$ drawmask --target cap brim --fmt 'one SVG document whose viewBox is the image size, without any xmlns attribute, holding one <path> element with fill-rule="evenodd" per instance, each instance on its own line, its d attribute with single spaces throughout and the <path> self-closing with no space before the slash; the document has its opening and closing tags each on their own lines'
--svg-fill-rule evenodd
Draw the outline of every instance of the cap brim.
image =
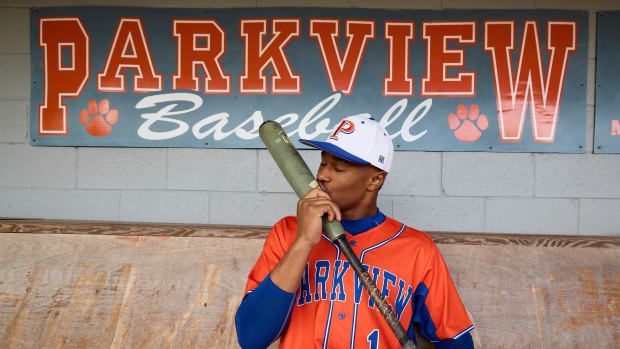
<svg viewBox="0 0 620 349">
<path fill-rule="evenodd" d="M 372 164 L 354 155 L 331 143 L 319 141 L 308 140 L 304 139 L 300 139 L 299 141 L 304 144 L 317 148 L 324 150 L 336 156 L 349 161 L 361 164 L 368 165 L 372 165 Z"/>
</svg>

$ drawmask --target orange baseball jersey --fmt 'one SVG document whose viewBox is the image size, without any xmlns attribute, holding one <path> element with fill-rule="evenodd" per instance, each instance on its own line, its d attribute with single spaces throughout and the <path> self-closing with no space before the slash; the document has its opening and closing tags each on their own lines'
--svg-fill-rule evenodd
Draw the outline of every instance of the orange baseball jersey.
<svg viewBox="0 0 620 349">
<path fill-rule="evenodd" d="M 431 238 L 423 232 L 408 227 L 397 221 L 387 217 L 383 223 L 365 232 L 355 235 L 346 234 L 346 238 L 405 328 L 412 335 L 413 321 L 420 323 L 422 334 L 432 341 L 458 337 L 473 328 L 472 324 L 454 286 L 444 261 Z M 338 247 L 324 235 L 309 257 L 290 317 L 288 327 L 281 337 L 280 348 L 399 348 L 399 343 Z M 272 229 L 264 245 L 262 253 L 249 275 L 245 293 L 254 289 L 270 272 L 284 255 L 295 239 L 297 231 L 296 217 L 286 217 L 278 222 Z"/>
</svg>

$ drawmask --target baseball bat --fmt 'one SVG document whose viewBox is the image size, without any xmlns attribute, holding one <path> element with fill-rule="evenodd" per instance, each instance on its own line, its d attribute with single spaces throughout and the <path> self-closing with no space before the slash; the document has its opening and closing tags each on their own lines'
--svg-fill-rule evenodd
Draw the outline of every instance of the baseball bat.
<svg viewBox="0 0 620 349">
<path fill-rule="evenodd" d="M 259 135 L 276 163 L 287 180 L 299 198 L 303 197 L 312 189 L 318 187 L 316 179 L 282 128 L 280 124 L 274 121 L 266 121 L 259 127 Z M 346 239 L 344 230 L 340 222 L 334 219 L 330 223 L 324 214 L 322 219 L 324 232 L 340 249 L 348 260 L 366 290 L 377 306 L 378 310 L 385 319 L 402 347 L 406 349 L 415 349 L 416 347 L 413 341 L 407 334 L 387 302 L 382 296 L 378 288 L 374 283 Z"/>
</svg>

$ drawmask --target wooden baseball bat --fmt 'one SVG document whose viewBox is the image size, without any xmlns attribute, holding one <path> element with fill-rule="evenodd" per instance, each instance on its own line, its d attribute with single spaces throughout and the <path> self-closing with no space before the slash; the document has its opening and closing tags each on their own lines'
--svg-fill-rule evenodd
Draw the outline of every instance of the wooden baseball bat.
<svg viewBox="0 0 620 349">
<path fill-rule="evenodd" d="M 287 180 L 294 190 L 299 198 L 303 197 L 312 189 L 318 187 L 318 183 L 307 165 L 282 128 L 280 124 L 274 121 L 266 121 L 259 127 L 259 134 L 274 160 Z M 407 334 L 387 302 L 382 296 L 378 288 L 374 283 L 346 239 L 344 230 L 340 222 L 334 219 L 331 223 L 323 215 L 323 229 L 326 234 L 340 249 L 348 260 L 364 287 L 368 292 L 403 348 L 410 349 L 415 349 L 416 347 L 413 341 Z"/>
</svg>

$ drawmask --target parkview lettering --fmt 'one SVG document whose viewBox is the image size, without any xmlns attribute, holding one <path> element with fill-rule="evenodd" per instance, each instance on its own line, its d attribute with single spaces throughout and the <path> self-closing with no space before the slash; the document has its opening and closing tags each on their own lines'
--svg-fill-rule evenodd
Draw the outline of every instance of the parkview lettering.
<svg viewBox="0 0 620 349">
<path fill-rule="evenodd" d="M 141 18 L 120 18 L 103 66 L 91 68 L 91 39 L 79 16 L 39 18 L 39 45 L 43 51 L 44 91 L 39 110 L 38 135 L 68 135 L 66 99 L 79 97 L 92 75 L 98 93 L 152 93 L 157 95 L 145 98 L 136 105 L 137 109 L 178 98 L 192 101 L 194 110 L 202 104 L 196 94 L 155 94 L 163 91 L 164 80 L 169 80 L 172 91 L 188 90 L 207 95 L 233 94 L 245 95 L 266 94 L 302 94 L 304 89 L 303 78 L 287 57 L 287 46 L 302 36 L 314 40 L 322 58 L 323 67 L 332 95 L 318 104 L 332 103 L 353 93 L 358 72 L 369 40 L 384 40 L 388 45 L 386 74 L 379 83 L 384 97 L 412 97 L 416 95 L 428 98 L 477 97 L 476 71 L 464 71 L 466 45 L 478 45 L 478 26 L 482 26 L 483 49 L 490 57 L 496 101 L 500 142 L 521 142 L 527 111 L 531 117 L 533 142 L 554 142 L 561 99 L 569 58 L 577 49 L 577 21 L 523 21 L 521 40 L 516 42 L 516 22 L 511 20 L 459 21 L 425 21 L 421 23 L 421 34 L 415 35 L 415 21 L 384 21 L 345 19 L 309 18 L 307 32 L 301 33 L 301 18 L 240 18 L 238 36 L 243 42 L 243 71 L 237 78 L 228 73 L 221 61 L 227 54 L 227 40 L 234 40 L 236 36 L 226 32 L 216 19 L 172 19 L 170 34 L 176 43 L 176 72 L 164 76 L 153 62 L 151 48 Z M 169 105 L 154 113 L 142 113 L 146 120 L 139 128 L 138 135 L 145 139 L 166 139 L 186 132 L 190 126 L 180 120 L 168 118 L 172 112 Z M 194 137 L 202 138 L 210 134 L 225 137 L 224 127 L 206 127 L 211 124 L 224 125 L 227 118 L 224 112 L 210 115 L 193 126 Z M 415 78 L 410 71 L 410 45 L 416 38 L 425 42 L 426 74 Z M 244 140 L 243 126 L 253 123 L 251 130 L 255 129 L 257 120 L 264 117 L 257 111 L 231 132 Z M 312 119 L 317 124 L 316 132 L 327 133 L 328 122 L 317 121 L 316 115 L 308 112 L 296 130 L 302 134 L 304 120 Z M 150 131 L 154 122 L 168 122 L 179 126 L 169 133 Z M 408 131 L 416 117 L 412 115 L 409 125 L 403 125 L 399 134 L 407 141 L 418 139 Z M 542 48 L 539 25 L 546 25 L 546 45 Z M 384 25 L 383 38 L 377 38 L 377 25 Z M 339 37 L 346 38 L 346 47 L 340 48 L 337 41 Z M 414 81 L 420 78 L 420 92 L 414 91 Z M 391 107 L 404 109 L 402 99 Z M 279 117 L 286 123 L 293 119 L 286 114 Z M 546 68 L 541 50 L 548 52 Z M 432 102 L 423 102 L 419 104 L 427 110 Z M 388 110 L 381 120 L 391 120 Z M 513 54 L 519 57 L 514 65 L 512 58 Z M 133 74 L 133 79 L 127 80 L 127 74 Z M 273 74 L 265 73 L 269 67 Z"/>
</svg>

